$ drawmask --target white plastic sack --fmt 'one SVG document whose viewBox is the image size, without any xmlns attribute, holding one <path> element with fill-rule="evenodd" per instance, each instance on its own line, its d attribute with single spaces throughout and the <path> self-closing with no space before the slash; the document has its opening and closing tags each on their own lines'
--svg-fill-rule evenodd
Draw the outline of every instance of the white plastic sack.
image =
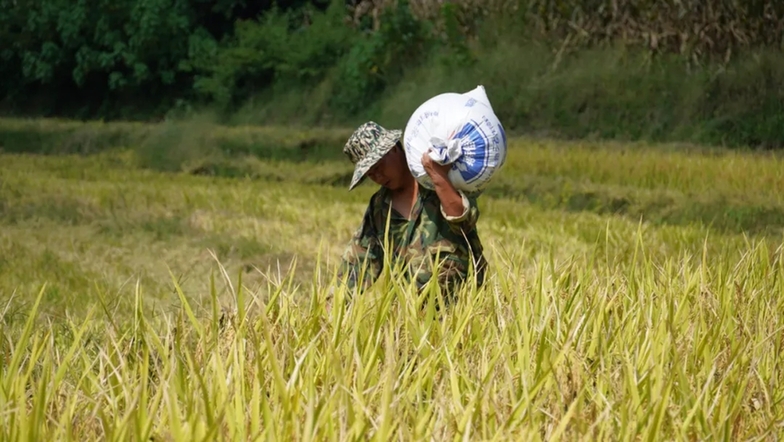
<svg viewBox="0 0 784 442">
<path fill-rule="evenodd" d="M 473 90 L 466 93 L 444 93 L 431 98 L 418 107 L 408 121 L 404 134 L 404 144 L 409 168 L 419 184 L 429 189 L 434 189 L 432 182 L 422 166 L 421 159 L 428 150 L 430 158 L 442 165 L 453 164 L 448 176 L 454 187 L 469 194 L 478 194 L 488 185 L 491 178 L 506 161 L 507 140 L 504 128 L 496 116 L 488 99 L 483 86 L 479 85 Z"/>
</svg>

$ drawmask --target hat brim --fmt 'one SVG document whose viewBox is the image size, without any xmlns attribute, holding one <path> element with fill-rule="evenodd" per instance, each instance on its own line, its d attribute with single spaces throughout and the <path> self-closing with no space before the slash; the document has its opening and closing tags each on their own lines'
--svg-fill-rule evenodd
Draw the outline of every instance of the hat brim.
<svg viewBox="0 0 784 442">
<path fill-rule="evenodd" d="M 349 187 L 349 192 L 357 186 L 365 180 L 367 171 L 372 167 L 392 149 L 402 137 L 402 130 L 388 130 L 383 136 L 379 138 L 369 150 L 365 157 L 356 163 L 352 180 Z"/>
</svg>

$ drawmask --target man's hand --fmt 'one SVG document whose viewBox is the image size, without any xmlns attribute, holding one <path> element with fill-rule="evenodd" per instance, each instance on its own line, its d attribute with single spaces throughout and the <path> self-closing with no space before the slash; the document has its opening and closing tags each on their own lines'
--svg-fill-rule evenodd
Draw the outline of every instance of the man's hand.
<svg viewBox="0 0 784 442">
<path fill-rule="evenodd" d="M 430 158 L 426 151 L 421 160 L 424 169 L 431 179 L 445 214 L 451 217 L 458 217 L 462 215 L 465 209 L 462 197 L 455 188 L 449 179 L 448 174 L 452 166 L 451 164 L 441 165 Z"/>
<path fill-rule="evenodd" d="M 434 175 L 438 175 L 446 178 L 448 177 L 448 173 L 452 166 L 451 164 L 442 165 L 431 159 L 428 154 L 429 151 L 424 153 L 421 160 L 423 167 L 425 171 L 432 179 L 436 179 Z"/>
</svg>

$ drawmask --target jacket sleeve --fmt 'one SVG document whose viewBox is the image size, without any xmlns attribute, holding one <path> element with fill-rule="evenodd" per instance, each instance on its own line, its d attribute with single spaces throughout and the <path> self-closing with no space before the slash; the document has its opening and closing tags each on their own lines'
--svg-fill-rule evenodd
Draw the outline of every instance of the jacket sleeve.
<svg viewBox="0 0 784 442">
<path fill-rule="evenodd" d="M 477 205 L 476 198 L 470 198 L 462 191 L 458 189 L 458 193 L 461 195 L 463 203 L 463 213 L 460 215 L 455 217 L 449 216 L 445 213 L 442 205 L 440 208 L 442 215 L 449 225 L 451 230 L 455 233 L 460 234 L 473 230 L 476 226 L 479 216 L 479 210 Z"/>
</svg>

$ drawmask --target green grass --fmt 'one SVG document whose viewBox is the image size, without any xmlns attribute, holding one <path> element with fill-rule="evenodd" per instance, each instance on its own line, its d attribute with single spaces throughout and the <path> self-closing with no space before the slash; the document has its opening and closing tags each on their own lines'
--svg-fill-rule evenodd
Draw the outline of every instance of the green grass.
<svg viewBox="0 0 784 442">
<path fill-rule="evenodd" d="M 330 104 L 329 97 L 360 88 L 362 84 L 344 76 L 327 75 L 323 81 L 269 88 L 258 96 L 249 97 L 240 108 L 227 117 L 232 124 L 340 124 L 357 125 L 367 118 L 391 125 L 404 126 L 417 106 L 439 93 L 468 91 L 480 84 L 485 86 L 495 111 L 508 130 L 520 134 L 535 134 L 564 139 L 598 139 L 619 141 L 686 142 L 742 148 L 748 146 L 781 149 L 784 136 L 783 87 L 784 59 L 779 48 L 743 50 L 725 64 L 705 61 L 699 64 L 682 56 L 671 54 L 652 55 L 647 51 L 621 44 L 578 49 L 561 46 L 563 38 L 548 42 L 530 34 L 526 24 L 503 24 L 488 18 L 471 44 L 472 62 L 459 61 L 442 46 L 416 64 L 405 63 L 400 77 L 386 78 L 380 95 L 365 98 L 357 115 L 346 115 L 345 109 Z M 522 60 L 514 65 L 509 60 Z"/>
<path fill-rule="evenodd" d="M 508 163 L 480 200 L 480 228 L 492 270 L 483 290 L 461 294 L 458 303 L 440 315 L 389 270 L 368 294 L 344 305 L 340 289 L 332 312 L 326 313 L 325 297 L 334 284 L 332 271 L 373 190 L 371 185 L 346 192 L 350 164 L 332 149 L 346 130 L 321 131 L 322 148 L 303 147 L 294 140 L 306 135 L 281 129 L 225 128 L 201 125 L 198 132 L 169 132 L 171 143 L 160 143 L 169 127 L 144 126 L 137 145 L 111 147 L 93 155 L 8 153 L 0 155 L 0 432 L 2 440 L 407 439 L 619 440 L 770 439 L 782 434 L 784 394 L 781 363 L 784 297 L 782 169 L 779 156 L 682 147 L 513 139 Z M 169 147 L 203 166 L 221 164 L 234 169 L 173 167 L 183 156 L 149 162 L 149 148 L 156 145 L 164 159 Z M 276 152 L 249 149 L 265 132 L 286 140 Z M 246 150 L 217 155 L 218 138 Z M 189 154 L 187 140 L 197 140 L 207 153 Z"/>
</svg>

